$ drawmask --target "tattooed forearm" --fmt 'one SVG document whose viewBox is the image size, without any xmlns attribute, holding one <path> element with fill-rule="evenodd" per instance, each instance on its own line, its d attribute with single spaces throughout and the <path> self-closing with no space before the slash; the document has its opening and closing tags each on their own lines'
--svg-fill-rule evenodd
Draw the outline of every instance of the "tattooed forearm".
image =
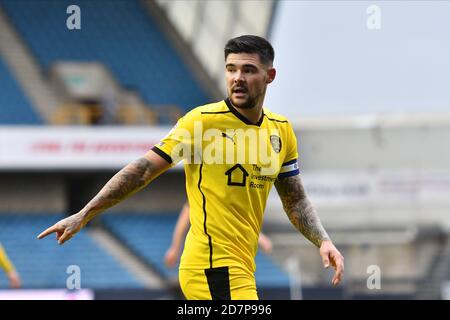
<svg viewBox="0 0 450 320">
<path fill-rule="evenodd" d="M 141 158 L 134 161 L 125 167 L 112 177 L 100 191 L 85 207 L 81 212 L 84 220 L 87 222 L 100 213 L 109 208 L 115 205 L 131 195 L 145 187 L 156 175 L 154 168 L 151 162 L 145 158 Z"/>
<path fill-rule="evenodd" d="M 317 246 L 320 247 L 322 240 L 329 240 L 329 237 L 322 224 L 304 189 L 300 176 L 296 175 L 291 177 L 284 178 L 275 182 L 275 186 L 283 204 L 283 207 L 293 225 L 308 239 Z"/>
</svg>

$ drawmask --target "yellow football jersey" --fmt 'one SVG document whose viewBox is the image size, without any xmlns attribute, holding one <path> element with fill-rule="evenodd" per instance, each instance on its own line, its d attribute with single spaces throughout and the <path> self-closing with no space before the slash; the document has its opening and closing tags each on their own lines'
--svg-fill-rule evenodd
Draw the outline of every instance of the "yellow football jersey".
<svg viewBox="0 0 450 320">
<path fill-rule="evenodd" d="M 228 266 L 240 268 L 245 272 L 253 274 L 255 270 L 254 258 L 257 251 L 258 240 L 267 198 L 276 178 L 295 175 L 299 173 L 297 162 L 297 144 L 294 132 L 289 122 L 283 117 L 275 114 L 264 108 L 263 114 L 258 123 L 253 124 L 236 110 L 227 98 L 226 100 L 198 107 L 192 110 L 179 120 L 174 128 L 152 150 L 173 164 L 184 158 L 185 164 L 186 186 L 190 209 L 190 217 L 191 227 L 188 233 L 179 269 L 204 269 Z"/>
</svg>

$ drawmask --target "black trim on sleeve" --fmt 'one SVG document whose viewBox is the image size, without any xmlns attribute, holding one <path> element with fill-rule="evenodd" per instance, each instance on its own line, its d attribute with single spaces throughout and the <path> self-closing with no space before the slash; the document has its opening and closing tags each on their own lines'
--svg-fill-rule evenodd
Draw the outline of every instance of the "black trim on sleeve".
<svg viewBox="0 0 450 320">
<path fill-rule="evenodd" d="M 282 164 L 282 166 L 290 165 L 296 163 L 297 161 L 297 159 L 292 159 L 294 160 L 291 160 Z"/>
<path fill-rule="evenodd" d="M 206 269 L 204 270 L 207 280 L 212 300 L 231 300 L 229 273 L 228 266 L 222 267 Z"/>
<path fill-rule="evenodd" d="M 161 150 L 155 146 L 151 149 L 153 151 L 164 159 L 170 164 L 172 164 L 173 161 L 172 161 L 171 157 Z"/>
</svg>

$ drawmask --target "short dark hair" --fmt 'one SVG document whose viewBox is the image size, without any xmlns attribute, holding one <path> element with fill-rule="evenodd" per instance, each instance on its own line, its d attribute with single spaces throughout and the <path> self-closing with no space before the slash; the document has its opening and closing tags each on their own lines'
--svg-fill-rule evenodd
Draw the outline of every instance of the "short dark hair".
<svg viewBox="0 0 450 320">
<path fill-rule="evenodd" d="M 265 39 L 261 37 L 253 35 L 241 35 L 243 36 L 236 37 L 229 40 L 225 46 L 224 50 L 225 60 L 230 53 L 256 53 L 259 55 L 260 59 L 263 64 L 268 65 L 272 64 L 274 60 L 274 50 L 271 44 Z"/>
</svg>

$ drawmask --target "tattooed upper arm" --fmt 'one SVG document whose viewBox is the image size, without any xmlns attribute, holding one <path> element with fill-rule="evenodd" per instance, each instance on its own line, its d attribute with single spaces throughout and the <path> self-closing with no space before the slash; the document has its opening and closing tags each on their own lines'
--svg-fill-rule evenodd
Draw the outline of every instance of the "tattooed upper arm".
<svg viewBox="0 0 450 320">
<path fill-rule="evenodd" d="M 275 181 L 275 186 L 282 202 L 283 207 L 291 222 L 302 234 L 317 246 L 320 247 L 321 242 L 324 240 L 329 239 L 329 237 L 322 225 L 320 220 L 306 193 L 299 174 L 294 176 L 278 179 Z"/>
</svg>

